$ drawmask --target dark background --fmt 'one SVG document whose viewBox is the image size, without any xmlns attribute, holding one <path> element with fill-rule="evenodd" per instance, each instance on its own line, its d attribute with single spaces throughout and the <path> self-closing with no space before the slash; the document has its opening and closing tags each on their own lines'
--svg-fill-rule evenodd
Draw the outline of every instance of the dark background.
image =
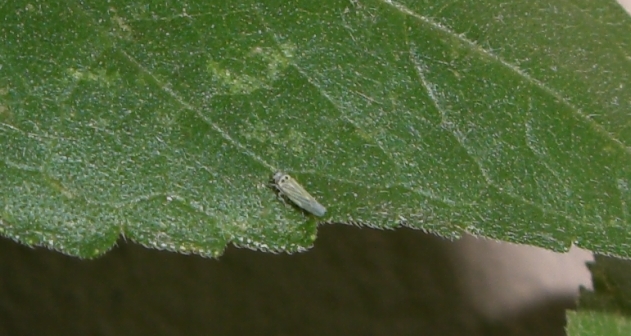
<svg viewBox="0 0 631 336">
<path fill-rule="evenodd" d="M 502 256 L 478 253 L 474 261 L 464 262 L 476 249 L 462 248 L 462 241 L 453 242 L 409 229 L 383 231 L 339 225 L 320 226 L 316 247 L 306 252 L 292 255 L 263 253 L 231 247 L 217 260 L 147 249 L 121 239 L 118 246 L 97 260 L 81 260 L 40 248 L 34 249 L 0 238 L 0 335 L 364 335 L 564 335 L 564 309 L 574 306 L 573 291 L 561 293 L 544 288 L 542 299 L 509 309 L 504 297 L 517 297 L 514 288 L 531 288 L 506 286 L 506 281 L 540 281 L 542 275 L 506 270 L 495 275 L 481 270 L 494 268 Z M 493 307 L 501 312 L 506 305 L 506 314 L 491 313 L 481 307 Z M 527 299 L 540 292 L 522 291 Z M 473 244 L 499 244 L 491 241 L 480 241 Z M 513 248 L 539 249 L 512 245 Z"/>
</svg>

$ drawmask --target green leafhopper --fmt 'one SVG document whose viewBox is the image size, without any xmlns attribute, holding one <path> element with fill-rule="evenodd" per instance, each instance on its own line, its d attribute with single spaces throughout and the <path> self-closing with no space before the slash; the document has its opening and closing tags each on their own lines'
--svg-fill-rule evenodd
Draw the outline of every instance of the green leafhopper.
<svg viewBox="0 0 631 336">
<path fill-rule="evenodd" d="M 282 195 L 284 195 L 296 205 L 308 212 L 320 217 L 324 215 L 327 209 L 317 201 L 294 179 L 290 176 L 281 172 L 276 172 L 273 177 L 274 183 L 274 187 L 276 187 Z"/>
</svg>

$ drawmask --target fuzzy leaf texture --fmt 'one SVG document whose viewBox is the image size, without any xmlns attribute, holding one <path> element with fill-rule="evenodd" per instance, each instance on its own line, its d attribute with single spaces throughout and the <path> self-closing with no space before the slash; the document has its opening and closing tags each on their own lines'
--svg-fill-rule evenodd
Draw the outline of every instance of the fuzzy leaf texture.
<svg viewBox="0 0 631 336">
<path fill-rule="evenodd" d="M 0 234 L 29 245 L 41 245 L 87 259 L 109 250 L 120 235 L 148 247 L 218 257 L 228 243 L 260 250 L 291 252 L 304 250 L 314 243 L 318 219 L 280 201 L 268 183 L 276 169 L 289 173 L 327 209 L 323 222 L 356 223 L 385 229 L 405 225 L 453 238 L 466 233 L 562 251 L 574 244 L 600 253 L 630 257 L 631 148 L 631 18 L 613 1 L 346 1 L 73 1 L 67 2 L 15 0 L 0 4 Z"/>
</svg>

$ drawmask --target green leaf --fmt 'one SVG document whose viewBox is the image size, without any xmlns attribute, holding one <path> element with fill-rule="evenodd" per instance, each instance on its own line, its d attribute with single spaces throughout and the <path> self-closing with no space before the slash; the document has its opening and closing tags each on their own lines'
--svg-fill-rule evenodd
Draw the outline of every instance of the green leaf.
<svg viewBox="0 0 631 336">
<path fill-rule="evenodd" d="M 568 336 L 601 336 L 603 335 L 612 336 L 621 335 L 619 336 L 629 335 L 631 332 L 631 321 L 625 316 L 600 312 L 584 311 L 578 312 L 568 312 L 567 317 L 567 326 L 566 328 Z"/>
<path fill-rule="evenodd" d="M 592 310 L 609 311 L 620 314 L 631 316 L 631 261 L 627 260 L 604 256 L 596 254 L 594 262 L 587 264 L 592 275 L 593 291 L 582 289 L 579 304 L 579 308 L 583 310 Z"/>
<path fill-rule="evenodd" d="M 631 322 L 629 318 L 631 314 L 631 261 L 596 254 L 594 262 L 588 263 L 592 276 L 593 291 L 581 288 L 577 312 L 566 311 L 568 335 L 631 335 Z"/>
<path fill-rule="evenodd" d="M 217 1 L 142 1 L 24 2 L 5 2 L 0 13 L 0 138 L 4 150 L 0 152 L 0 233 L 27 244 L 44 245 L 75 256 L 93 257 L 109 249 L 120 234 L 145 246 L 215 256 L 230 242 L 250 248 L 294 252 L 310 247 L 315 239 L 316 219 L 279 201 L 267 182 L 276 169 L 290 173 L 328 209 L 323 221 L 357 223 L 383 228 L 404 225 L 455 238 L 464 232 L 563 251 L 573 242 L 582 247 L 609 254 L 631 256 L 629 220 L 631 161 L 631 33 L 631 20 L 615 2 L 569 1 L 507 3 L 503 1 L 450 2 L 334 1 L 231 2 Z"/>
</svg>

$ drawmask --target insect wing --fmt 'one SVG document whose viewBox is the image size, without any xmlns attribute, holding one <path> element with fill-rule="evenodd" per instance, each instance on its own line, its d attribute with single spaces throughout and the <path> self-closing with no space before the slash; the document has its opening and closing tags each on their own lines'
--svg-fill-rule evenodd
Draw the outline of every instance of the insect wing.
<svg viewBox="0 0 631 336">
<path fill-rule="evenodd" d="M 280 191 L 288 198 L 298 206 L 303 209 L 317 216 L 323 216 L 326 211 L 325 207 L 318 202 L 299 184 L 293 178 L 289 177 L 286 181 L 283 181 L 277 184 Z"/>
</svg>

